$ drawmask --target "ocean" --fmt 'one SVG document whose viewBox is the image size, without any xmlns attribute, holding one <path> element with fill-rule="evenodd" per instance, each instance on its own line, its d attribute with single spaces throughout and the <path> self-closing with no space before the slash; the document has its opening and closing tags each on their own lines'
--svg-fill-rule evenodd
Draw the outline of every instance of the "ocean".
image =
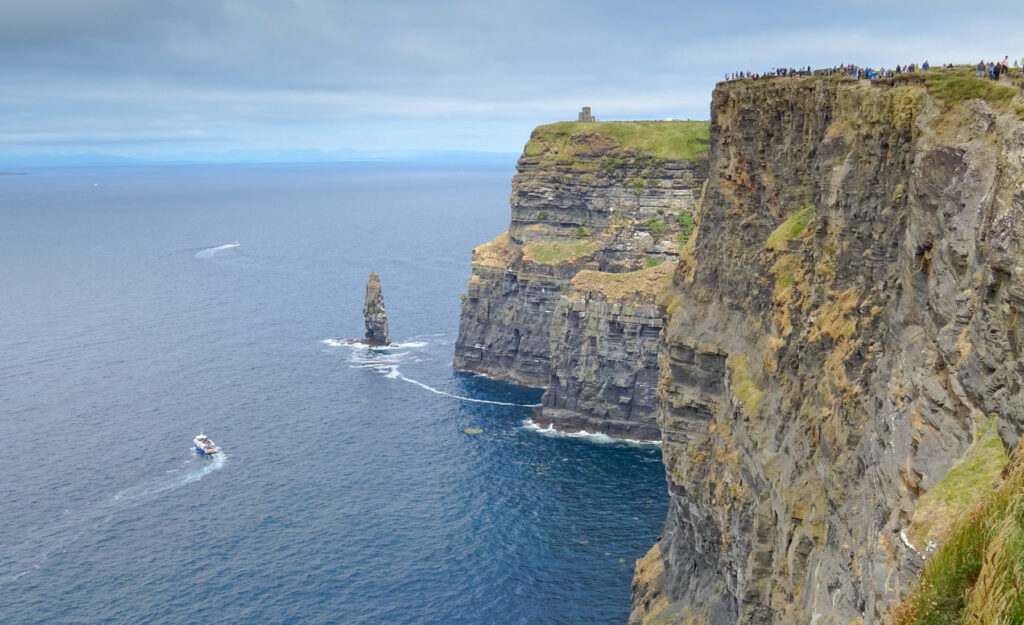
<svg viewBox="0 0 1024 625">
<path fill-rule="evenodd" d="M 659 448 L 653 446 L 538 432 L 524 425 L 541 392 L 451 370 L 461 297 L 470 275 L 470 250 L 507 229 L 511 163 L 501 165 L 343 164 L 34 169 L 0 179 L 0 623 L 61 623 L 532 624 L 625 624 L 633 566 L 659 535 L 668 500 Z M 343 345 L 336 340 L 362 336 L 363 293 L 370 270 L 380 274 L 394 347 L 380 351 Z M 190 441 L 202 430 L 224 450 L 212 459 L 196 455 Z"/>
</svg>

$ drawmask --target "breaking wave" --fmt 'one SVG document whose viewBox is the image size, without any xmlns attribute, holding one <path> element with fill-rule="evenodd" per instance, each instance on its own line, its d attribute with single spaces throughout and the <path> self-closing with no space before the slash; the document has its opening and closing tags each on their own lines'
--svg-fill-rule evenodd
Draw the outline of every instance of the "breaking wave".
<svg viewBox="0 0 1024 625">
<path fill-rule="evenodd" d="M 523 421 L 523 427 L 546 436 L 577 438 L 583 438 L 599 444 L 620 443 L 625 443 L 639 445 L 644 445 L 661 446 L 662 441 L 652 441 L 611 437 L 602 433 L 591 433 L 583 431 L 575 432 L 566 432 L 555 429 L 554 426 L 542 427 L 529 418 Z"/>
</svg>

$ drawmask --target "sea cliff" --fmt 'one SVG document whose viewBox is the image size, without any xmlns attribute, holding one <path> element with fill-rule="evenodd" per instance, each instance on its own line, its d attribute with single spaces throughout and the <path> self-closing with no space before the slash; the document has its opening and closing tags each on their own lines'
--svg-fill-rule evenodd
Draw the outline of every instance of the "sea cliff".
<svg viewBox="0 0 1024 625">
<path fill-rule="evenodd" d="M 695 230 L 660 301 L 666 312 L 661 346 L 657 417 L 672 500 L 662 538 L 637 566 L 631 624 L 887 624 L 923 569 L 933 571 L 957 542 L 957 520 L 991 494 L 1007 455 L 1024 428 L 1024 328 L 1020 317 L 1024 301 L 1024 107 L 1016 87 L 993 85 L 964 73 L 934 73 L 870 82 L 837 78 L 812 77 L 720 83 L 712 99 L 708 181 L 695 215 Z M 921 604 L 959 610 L 977 589 L 969 584 Z"/>
<path fill-rule="evenodd" d="M 656 298 L 669 284 L 675 263 L 666 263 L 634 272 L 616 274 L 582 270 L 566 287 L 554 311 L 550 334 L 551 376 L 541 406 L 535 410 L 533 421 L 543 427 L 552 427 L 564 431 L 587 431 L 627 439 L 654 441 L 661 439 L 655 416 L 659 345 L 663 311 L 657 306 Z"/>
<path fill-rule="evenodd" d="M 653 416 L 655 395 L 657 339 L 662 320 L 654 298 L 667 282 L 667 273 L 678 258 L 678 249 L 691 230 L 692 214 L 706 171 L 707 122 L 621 122 L 575 123 L 564 122 L 538 127 L 526 145 L 512 184 L 510 230 L 473 251 L 472 275 L 463 301 L 454 367 L 532 386 L 552 388 L 537 415 L 539 422 L 571 430 L 605 431 L 657 439 Z M 649 269 L 663 279 L 637 282 L 648 291 L 604 295 L 601 276 L 637 272 Z M 595 277 L 568 288 L 581 272 Z"/>
</svg>

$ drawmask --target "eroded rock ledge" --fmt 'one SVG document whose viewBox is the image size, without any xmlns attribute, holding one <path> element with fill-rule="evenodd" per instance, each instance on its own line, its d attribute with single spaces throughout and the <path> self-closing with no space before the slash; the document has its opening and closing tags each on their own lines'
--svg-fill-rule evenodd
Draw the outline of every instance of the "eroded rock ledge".
<svg viewBox="0 0 1024 625">
<path fill-rule="evenodd" d="M 656 303 L 657 295 L 669 285 L 674 263 L 667 263 L 634 272 L 615 274 L 583 270 L 573 278 L 560 299 L 553 315 L 550 335 L 551 373 L 548 388 L 532 419 L 542 427 L 552 426 L 563 431 L 585 431 L 634 440 L 657 441 L 662 438 L 655 419 L 656 393 L 658 377 L 657 359 L 663 311 Z"/>
</svg>

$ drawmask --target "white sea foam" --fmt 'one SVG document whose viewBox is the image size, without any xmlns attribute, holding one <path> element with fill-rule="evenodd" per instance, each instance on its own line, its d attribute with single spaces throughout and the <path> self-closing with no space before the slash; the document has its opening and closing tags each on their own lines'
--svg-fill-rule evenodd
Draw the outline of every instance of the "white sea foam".
<svg viewBox="0 0 1024 625">
<path fill-rule="evenodd" d="M 486 404 L 519 407 L 535 407 L 541 404 L 523 404 L 480 399 L 467 397 L 446 392 L 435 388 L 416 380 L 407 377 L 401 374 L 395 367 L 392 375 L 390 374 L 386 377 L 393 377 L 415 385 L 436 394 L 449 397 L 463 401 Z"/>
<path fill-rule="evenodd" d="M 410 342 L 393 344 L 389 348 L 400 349 L 412 349 L 425 347 L 429 344 L 425 341 L 408 341 Z"/>
<path fill-rule="evenodd" d="M 405 342 L 394 343 L 383 347 L 372 347 L 349 340 L 335 339 L 324 339 L 319 343 L 332 347 L 352 347 L 351 360 L 353 368 L 370 369 L 380 373 L 389 379 L 396 379 L 412 384 L 432 393 L 467 402 L 516 407 L 536 407 L 540 404 L 523 404 L 473 398 L 447 392 L 401 374 L 398 364 L 411 359 L 412 363 L 421 361 L 416 352 L 409 350 L 419 350 L 431 344 L 421 336 Z M 428 335 L 432 337 L 444 335 Z"/>
<path fill-rule="evenodd" d="M 523 421 L 524 428 L 529 429 L 546 436 L 577 438 L 583 438 L 599 444 L 620 443 L 624 443 L 640 445 L 646 445 L 661 446 L 662 441 L 652 441 L 612 437 L 602 433 L 592 433 L 583 431 L 575 432 L 566 432 L 555 429 L 551 424 L 547 427 L 542 427 L 529 418 Z"/>
<path fill-rule="evenodd" d="M 198 457 L 189 462 L 197 466 L 192 466 L 188 472 L 169 480 L 163 480 L 123 490 L 114 495 L 114 501 L 134 501 L 150 499 L 163 493 L 168 492 L 197 481 L 212 472 L 221 469 L 228 458 L 222 451 L 210 458 Z"/>
<path fill-rule="evenodd" d="M 236 242 L 208 248 L 207 248 L 195 253 L 195 258 L 206 259 L 213 258 L 218 251 L 239 247 L 240 243 Z"/>
<path fill-rule="evenodd" d="M 369 350 L 378 353 L 387 353 L 403 349 L 417 349 L 425 347 L 429 344 L 425 341 L 411 341 L 403 343 L 393 343 L 386 346 L 370 346 L 361 342 L 357 339 L 324 339 L 319 343 L 332 347 L 349 347 L 354 349 Z"/>
<path fill-rule="evenodd" d="M 351 339 L 347 340 L 343 339 L 324 339 L 319 343 L 332 347 L 348 347 L 354 349 L 366 350 L 370 348 L 366 344 L 355 342 Z"/>
</svg>

